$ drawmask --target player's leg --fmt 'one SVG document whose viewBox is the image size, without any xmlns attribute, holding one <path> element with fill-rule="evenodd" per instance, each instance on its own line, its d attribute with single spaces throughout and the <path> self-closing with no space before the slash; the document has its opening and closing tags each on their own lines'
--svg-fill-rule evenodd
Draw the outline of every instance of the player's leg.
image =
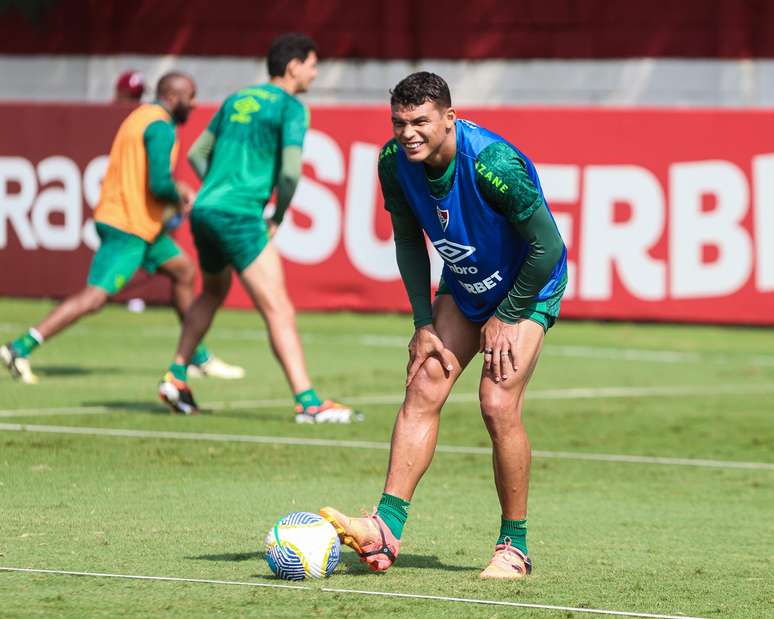
<svg viewBox="0 0 774 619">
<path fill-rule="evenodd" d="M 242 222 L 242 230 L 252 230 L 249 236 L 231 237 L 230 241 L 232 261 L 239 274 L 240 280 L 255 306 L 262 315 L 267 326 L 271 348 L 282 368 L 295 399 L 296 407 L 295 421 L 301 423 L 347 423 L 360 418 L 351 408 L 330 400 L 322 400 L 314 389 L 307 370 L 305 356 L 296 325 L 295 310 L 287 292 L 281 260 L 274 244 L 269 242 L 264 219 L 249 220 L 245 218 Z"/>
<path fill-rule="evenodd" d="M 14 377 L 26 383 L 36 383 L 38 379 L 32 372 L 28 358 L 31 352 L 46 340 L 54 336 L 86 315 L 97 311 L 103 307 L 109 296 L 117 293 L 133 276 L 141 264 L 147 244 L 143 239 L 106 225 L 98 223 L 97 230 L 101 240 L 100 247 L 92 259 L 86 287 L 67 298 L 53 309 L 42 321 L 14 340 L 0 347 L 0 358 Z"/>
<path fill-rule="evenodd" d="M 240 280 L 254 304 L 265 320 L 268 330 L 271 347 L 284 372 L 292 392 L 296 394 L 311 389 L 311 383 L 307 370 L 304 352 L 297 329 L 294 307 L 287 293 L 281 261 L 276 248 L 272 243 L 267 243 L 259 254 L 246 268 L 239 273 Z"/>
<path fill-rule="evenodd" d="M 194 287 L 196 275 L 196 265 L 190 256 L 182 250 L 168 234 L 164 233 L 148 248 L 143 265 L 144 269 L 150 273 L 157 271 L 171 280 L 172 304 L 181 322 L 195 298 Z M 190 364 L 188 376 L 207 376 L 226 379 L 242 379 L 245 373 L 243 368 L 225 362 L 211 353 L 201 340 L 188 360 Z M 214 288 L 220 288 L 219 284 Z"/>
<path fill-rule="evenodd" d="M 493 445 L 493 461 L 494 477 L 502 512 L 500 534 L 495 545 L 495 554 L 489 565 L 481 574 L 481 578 L 494 578 L 509 579 L 523 577 L 531 571 L 526 539 L 527 502 L 531 456 L 530 444 L 522 419 L 525 392 L 538 360 L 544 336 L 544 326 L 532 320 L 523 320 L 518 323 L 518 338 L 516 346 L 516 361 L 518 370 L 496 383 L 490 373 L 483 368 L 479 391 L 482 414 Z"/>
<path fill-rule="evenodd" d="M 350 518 L 331 507 L 324 507 L 320 513 L 334 525 L 344 543 L 353 547 L 374 571 L 387 569 L 396 558 L 409 503 L 420 480 L 432 460 L 436 445 L 440 420 L 440 411 L 455 381 L 476 353 L 479 345 L 479 326 L 466 319 L 449 294 L 437 296 L 434 306 L 433 326 L 453 359 L 453 369 L 447 374 L 438 359 L 433 357 L 427 360 L 407 388 L 404 401 L 398 413 L 392 437 L 389 466 L 383 494 L 376 512 L 369 518 Z"/>
<path fill-rule="evenodd" d="M 158 388 L 159 397 L 174 413 L 195 414 L 199 410 L 187 382 L 187 371 L 189 362 L 210 326 L 217 310 L 225 300 L 231 283 L 232 271 L 225 256 L 220 248 L 218 238 L 206 212 L 202 213 L 194 210 L 191 215 L 191 227 L 197 249 L 202 275 L 202 291 L 185 311 L 182 327 L 174 359 L 163 376 Z"/>
</svg>

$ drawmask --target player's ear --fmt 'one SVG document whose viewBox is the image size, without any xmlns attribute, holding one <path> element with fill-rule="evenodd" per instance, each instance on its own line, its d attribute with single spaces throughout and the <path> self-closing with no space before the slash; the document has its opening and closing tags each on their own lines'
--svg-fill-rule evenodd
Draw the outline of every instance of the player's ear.
<svg viewBox="0 0 774 619">
<path fill-rule="evenodd" d="M 299 59 L 293 58 L 287 63 L 285 71 L 285 77 L 294 77 L 296 73 L 298 66 L 300 63 Z"/>
<path fill-rule="evenodd" d="M 447 132 L 448 130 L 449 132 L 454 125 L 457 116 L 456 111 L 453 107 L 448 107 L 444 113 Z"/>
</svg>

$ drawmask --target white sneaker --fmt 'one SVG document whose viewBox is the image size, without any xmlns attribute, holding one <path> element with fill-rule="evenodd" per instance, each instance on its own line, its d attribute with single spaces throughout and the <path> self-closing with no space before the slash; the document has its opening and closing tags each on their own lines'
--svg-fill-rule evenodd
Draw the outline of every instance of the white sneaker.
<svg viewBox="0 0 774 619">
<path fill-rule="evenodd" d="M 194 378 L 209 377 L 230 380 L 242 379 L 245 375 L 245 371 L 242 367 L 226 363 L 212 354 L 208 360 L 201 364 L 197 365 L 191 364 L 188 368 L 188 378 Z"/>
<path fill-rule="evenodd" d="M 26 384 L 37 384 L 39 381 L 38 377 L 32 372 L 30 363 L 28 358 L 18 356 L 14 350 L 10 345 L 7 344 L 0 347 L 0 359 L 9 371 L 13 378 L 21 381 Z"/>
</svg>

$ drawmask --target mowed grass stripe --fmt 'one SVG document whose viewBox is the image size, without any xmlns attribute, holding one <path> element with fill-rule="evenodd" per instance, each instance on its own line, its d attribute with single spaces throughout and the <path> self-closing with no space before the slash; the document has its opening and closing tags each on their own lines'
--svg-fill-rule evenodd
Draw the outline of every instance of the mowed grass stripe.
<svg viewBox="0 0 774 619">
<path fill-rule="evenodd" d="M 43 574 L 101 578 L 106 578 L 200 584 L 288 589 L 303 591 L 317 591 L 329 593 L 389 597 L 408 599 L 468 604 L 501 606 L 565 612 L 572 612 L 653 619 L 705 619 L 700 617 L 691 617 L 683 614 L 669 615 L 632 611 L 587 608 L 497 600 L 493 600 L 395 592 L 374 591 L 325 587 L 318 588 L 302 585 L 285 585 L 277 583 L 256 583 L 252 582 L 178 577 L 121 574 L 45 569 L 9 567 L 0 566 L 0 571 L 22 573 Z"/>
<path fill-rule="evenodd" d="M 144 438 L 164 440 L 176 440 L 304 446 L 353 449 L 390 450 L 390 443 L 383 442 L 323 439 L 298 437 L 162 431 L 140 430 L 87 427 L 0 423 L 0 431 L 118 437 L 123 438 Z M 662 457 L 644 456 L 620 454 L 604 454 L 577 452 L 532 450 L 533 457 L 541 458 L 658 465 L 687 466 L 713 468 L 756 470 L 774 470 L 774 463 Z M 437 445 L 436 452 L 440 453 L 491 456 L 491 449 L 486 447 Z"/>
</svg>

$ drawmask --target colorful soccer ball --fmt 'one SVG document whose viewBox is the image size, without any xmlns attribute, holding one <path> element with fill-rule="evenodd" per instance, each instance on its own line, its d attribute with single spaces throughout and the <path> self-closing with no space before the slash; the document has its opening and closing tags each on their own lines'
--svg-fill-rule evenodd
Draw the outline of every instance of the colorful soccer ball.
<svg viewBox="0 0 774 619">
<path fill-rule="evenodd" d="M 273 573 L 280 578 L 288 580 L 302 580 L 306 578 L 318 578 L 330 576 L 338 564 L 340 557 L 340 544 L 338 536 L 333 526 L 319 515 L 307 512 L 294 512 L 283 517 L 271 528 L 266 537 L 266 560 Z"/>
</svg>

